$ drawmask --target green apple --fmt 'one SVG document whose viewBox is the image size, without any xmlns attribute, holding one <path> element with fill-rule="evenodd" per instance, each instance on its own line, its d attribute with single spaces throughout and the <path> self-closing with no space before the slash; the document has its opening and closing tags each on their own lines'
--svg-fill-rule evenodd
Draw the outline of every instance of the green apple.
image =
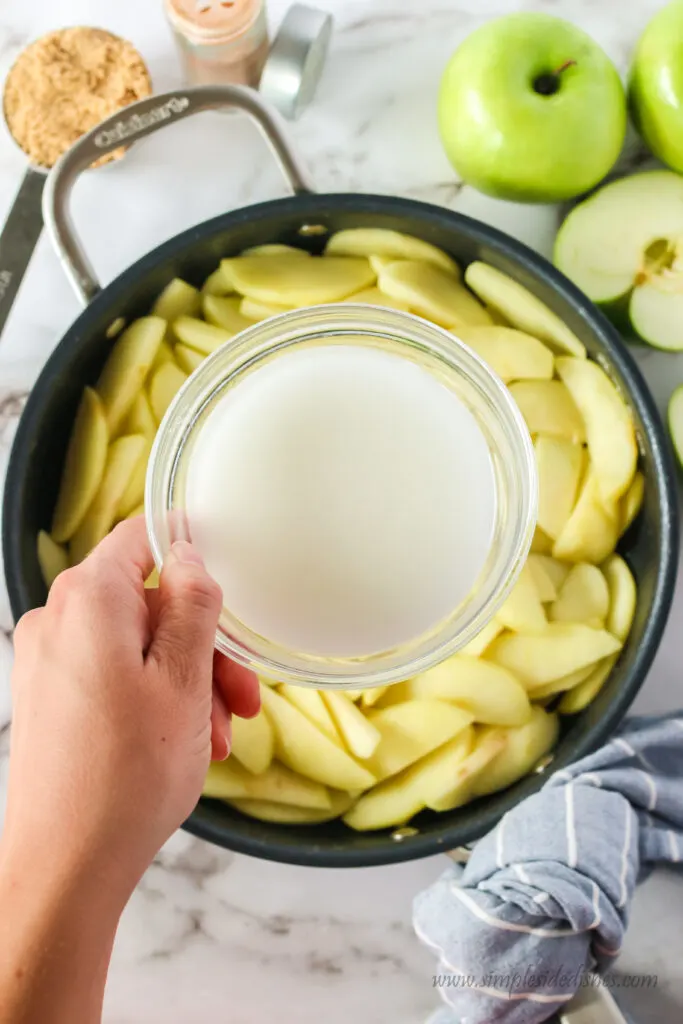
<svg viewBox="0 0 683 1024">
<path fill-rule="evenodd" d="M 601 306 L 621 329 L 632 329 L 639 338 L 656 347 L 671 350 L 683 350 L 683 177 L 665 169 L 642 173 L 608 184 L 573 209 L 560 228 L 555 245 L 555 263 L 592 301 Z"/>
<path fill-rule="evenodd" d="M 681 60 L 681 46 L 683 39 L 683 2 L 677 0 L 658 12 L 649 23 L 638 44 L 629 80 L 629 102 L 635 126 L 655 156 L 675 170 L 683 173 L 683 64 Z"/>
<path fill-rule="evenodd" d="M 488 22 L 469 36 L 451 58 L 442 79 L 439 101 L 439 127 L 446 153 L 463 180 L 492 196 L 516 201 L 551 202 L 569 199 L 595 186 L 610 171 L 622 148 L 626 125 L 626 98 L 616 69 L 599 46 L 581 30 L 561 19 L 541 13 L 517 13 Z"/>
<path fill-rule="evenodd" d="M 683 468 L 683 385 L 679 385 L 673 393 L 670 399 L 668 407 L 668 421 L 670 433 L 679 462 Z"/>
</svg>

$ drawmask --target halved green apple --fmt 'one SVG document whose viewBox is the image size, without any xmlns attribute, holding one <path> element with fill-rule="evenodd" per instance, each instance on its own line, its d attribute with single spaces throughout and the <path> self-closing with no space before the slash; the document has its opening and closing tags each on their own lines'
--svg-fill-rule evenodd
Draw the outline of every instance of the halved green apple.
<svg viewBox="0 0 683 1024">
<path fill-rule="evenodd" d="M 679 462 L 683 467 L 683 385 L 679 385 L 674 391 L 669 401 L 668 408 L 668 423 L 671 436 Z"/>
<path fill-rule="evenodd" d="M 554 257 L 556 265 L 594 302 L 602 307 L 619 328 L 631 328 L 635 335 L 650 345 L 666 350 L 683 351 L 683 177 L 670 171 L 648 171 L 608 184 L 575 208 L 564 222 L 557 236 Z"/>
</svg>

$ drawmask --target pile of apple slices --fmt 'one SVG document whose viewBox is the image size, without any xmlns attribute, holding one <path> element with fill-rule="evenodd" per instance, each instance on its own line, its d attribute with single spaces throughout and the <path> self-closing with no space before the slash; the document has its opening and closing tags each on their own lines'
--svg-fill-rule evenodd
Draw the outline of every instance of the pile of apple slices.
<svg viewBox="0 0 683 1024">
<path fill-rule="evenodd" d="M 207 355 L 257 321 L 301 306 L 342 301 L 391 307 L 416 313 L 451 331 L 479 354 L 508 385 L 534 438 L 540 489 L 538 524 L 530 556 L 516 586 L 494 619 L 462 652 L 415 679 L 358 693 L 316 690 L 262 681 L 263 710 L 253 721 L 234 720 L 233 758 L 210 769 L 204 795 L 226 800 L 243 813 L 272 822 L 313 823 L 339 817 L 356 830 L 402 825 L 421 810 L 445 811 L 507 786 L 536 767 L 555 745 L 561 715 L 578 713 L 594 698 L 606 680 L 629 633 L 636 603 L 636 586 L 626 563 L 613 550 L 638 513 L 644 490 L 630 411 L 603 370 L 588 358 L 580 340 L 546 305 L 508 276 L 483 262 L 470 263 L 463 275 L 452 257 L 425 241 L 389 230 L 358 228 L 333 234 L 322 257 L 282 244 L 264 245 L 223 260 L 199 289 L 177 278 L 170 282 L 147 315 L 119 331 L 95 388 L 86 387 L 70 440 L 51 529 L 37 536 L 38 555 L 48 587 L 59 572 L 82 559 L 121 519 L 141 513 L 146 465 L 158 425 L 180 386 Z"/>
</svg>

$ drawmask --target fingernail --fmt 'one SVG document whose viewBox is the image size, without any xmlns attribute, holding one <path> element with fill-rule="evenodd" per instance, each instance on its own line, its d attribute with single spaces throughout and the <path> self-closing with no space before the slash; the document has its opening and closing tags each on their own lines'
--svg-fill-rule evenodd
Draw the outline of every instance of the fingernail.
<svg viewBox="0 0 683 1024">
<path fill-rule="evenodd" d="M 223 760 L 226 760 L 229 756 L 231 752 L 231 736 L 227 731 L 224 736 L 226 747 L 226 752 Z"/>
<path fill-rule="evenodd" d="M 197 551 L 189 542 L 180 540 L 173 543 L 171 549 L 171 554 L 180 562 L 198 565 L 204 567 L 204 562 L 200 555 Z"/>
</svg>

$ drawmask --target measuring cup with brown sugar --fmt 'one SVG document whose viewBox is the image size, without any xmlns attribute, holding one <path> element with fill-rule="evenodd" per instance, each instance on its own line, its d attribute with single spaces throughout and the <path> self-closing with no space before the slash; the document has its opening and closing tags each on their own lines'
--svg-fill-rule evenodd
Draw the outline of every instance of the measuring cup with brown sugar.
<svg viewBox="0 0 683 1024">
<path fill-rule="evenodd" d="M 3 92 L 3 112 L 9 131 L 30 162 L 0 236 L 0 333 L 4 327 L 42 229 L 41 198 L 47 172 L 78 138 L 117 110 L 151 94 L 151 81 L 143 59 L 132 44 L 105 30 L 87 27 L 73 27 L 52 32 L 39 38 L 21 53 L 8 73 Z M 125 150 L 120 149 L 103 157 L 95 166 L 121 156 Z"/>
</svg>

